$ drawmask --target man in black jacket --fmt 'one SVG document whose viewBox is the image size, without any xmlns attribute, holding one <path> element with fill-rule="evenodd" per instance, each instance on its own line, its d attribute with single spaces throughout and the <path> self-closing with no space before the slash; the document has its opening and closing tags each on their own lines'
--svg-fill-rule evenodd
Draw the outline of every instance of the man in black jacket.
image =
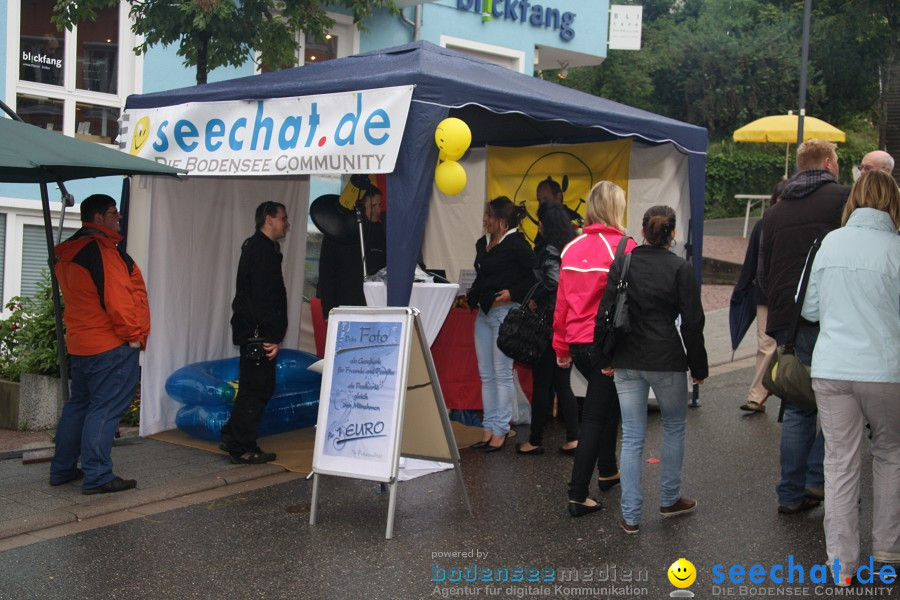
<svg viewBox="0 0 900 600">
<path fill-rule="evenodd" d="M 808 252 L 817 237 L 840 226 L 841 214 L 849 192 L 849 187 L 836 183 L 839 169 L 835 143 L 812 139 L 802 144 L 797 149 L 798 172 L 785 186 L 779 202 L 765 212 L 763 222 L 758 283 L 769 300 L 766 333 L 775 339 L 778 345 L 784 344 L 797 311 L 795 297 Z M 823 468 L 824 440 L 816 425 L 817 411 L 802 411 L 791 405 L 785 405 L 781 442 L 781 479 L 776 488 L 780 513 L 793 514 L 818 506 L 824 495 L 824 477 Z M 809 366 L 818 332 L 818 325 L 801 321 L 796 340 L 796 354 L 802 363 Z"/>
<path fill-rule="evenodd" d="M 374 274 L 386 266 L 386 238 L 385 227 L 381 220 L 383 194 L 379 188 L 369 184 L 361 200 L 363 209 L 363 234 L 365 245 L 366 272 L 363 274 L 359 236 L 356 232 L 349 240 L 340 240 L 325 234 L 323 238 L 319 261 L 319 270 L 316 294 L 321 300 L 323 313 L 326 319 L 331 309 L 338 306 L 365 306 L 364 278 Z"/>
<path fill-rule="evenodd" d="M 256 233 L 243 242 L 237 274 L 236 293 L 232 304 L 233 314 L 231 322 L 234 343 L 240 347 L 239 389 L 230 419 L 222 429 L 220 449 L 227 450 L 234 464 L 260 464 L 275 460 L 276 454 L 263 452 L 257 445 L 258 428 L 266 405 L 272 395 L 275 385 L 276 356 L 287 329 L 287 301 L 281 266 L 282 258 L 278 241 L 286 235 L 290 227 L 284 204 L 268 201 L 258 205 L 255 213 Z"/>
</svg>

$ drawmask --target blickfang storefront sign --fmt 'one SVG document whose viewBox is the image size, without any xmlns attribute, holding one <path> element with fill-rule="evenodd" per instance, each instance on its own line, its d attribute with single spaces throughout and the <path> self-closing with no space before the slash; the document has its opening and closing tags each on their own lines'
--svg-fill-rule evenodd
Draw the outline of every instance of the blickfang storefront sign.
<svg viewBox="0 0 900 600">
<path fill-rule="evenodd" d="M 258 100 L 194 103 L 150 109 L 130 109 L 125 111 L 120 146 L 132 154 L 186 170 L 193 176 L 235 175 L 252 176 L 318 174 L 388 173 L 393 171 L 406 123 L 413 86 L 395 87 L 311 96 Z"/>
</svg>

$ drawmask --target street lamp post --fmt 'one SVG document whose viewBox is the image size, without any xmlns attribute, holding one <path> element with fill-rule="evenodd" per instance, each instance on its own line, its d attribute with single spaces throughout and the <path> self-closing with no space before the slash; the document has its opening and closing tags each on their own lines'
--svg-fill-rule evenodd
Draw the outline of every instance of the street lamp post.
<svg viewBox="0 0 900 600">
<path fill-rule="evenodd" d="M 800 80 L 799 110 L 797 140 L 798 145 L 803 143 L 804 124 L 806 97 L 807 92 L 809 41 L 809 35 L 811 15 L 811 0 L 804 0 L 804 13 L 803 18 L 802 41 L 801 73 Z"/>
</svg>

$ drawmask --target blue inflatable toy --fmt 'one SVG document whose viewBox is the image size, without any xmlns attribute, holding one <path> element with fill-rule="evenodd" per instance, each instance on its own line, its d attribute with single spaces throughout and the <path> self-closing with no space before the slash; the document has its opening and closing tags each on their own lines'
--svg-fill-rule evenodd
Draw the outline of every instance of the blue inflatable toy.
<svg viewBox="0 0 900 600">
<path fill-rule="evenodd" d="M 239 357 L 195 363 L 178 369 L 166 381 L 166 392 L 173 399 L 186 405 L 180 408 L 176 416 L 176 424 L 178 428 L 195 437 L 211 441 L 219 441 L 222 428 L 230 416 L 239 384 Z M 260 436 L 270 435 L 311 426 L 316 424 L 321 383 L 321 374 L 307 370 L 309 366 L 319 360 L 316 356 L 301 351 L 281 349 L 276 359 L 276 383 L 273 397 L 268 403 L 260 424 Z"/>
</svg>

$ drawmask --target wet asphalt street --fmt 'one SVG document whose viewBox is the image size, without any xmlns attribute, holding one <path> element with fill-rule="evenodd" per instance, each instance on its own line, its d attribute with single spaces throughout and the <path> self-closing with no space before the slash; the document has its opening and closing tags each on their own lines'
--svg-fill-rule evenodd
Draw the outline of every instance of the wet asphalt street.
<svg viewBox="0 0 900 600">
<path fill-rule="evenodd" d="M 301 480 L 15 549 L 0 553 L 0 599 L 239 598 L 343 599 L 510 598 L 666 598 L 675 590 L 667 576 L 669 565 L 685 556 L 697 568 L 696 582 L 688 588 L 696 598 L 799 597 L 842 597 L 834 586 L 809 583 L 811 566 L 825 562 L 822 508 L 791 517 L 777 515 L 774 491 L 778 470 L 777 401 L 763 415 L 739 412 L 752 371 L 744 369 L 711 377 L 701 388 L 702 408 L 689 410 L 683 493 L 699 501 L 696 513 L 666 520 L 656 513 L 659 464 L 644 463 L 645 515 L 638 535 L 628 536 L 618 527 L 618 488 L 600 495 L 607 508 L 576 520 L 566 512 L 566 490 L 572 459 L 552 451 L 541 457 L 515 456 L 512 443 L 502 452 L 485 455 L 476 450 L 461 450 L 463 469 L 475 516 L 465 513 L 454 474 L 446 472 L 400 483 L 393 540 L 384 540 L 388 498 L 374 482 L 322 477 L 317 526 L 308 526 L 311 482 Z M 773 565 L 788 563 L 789 557 L 804 570 L 804 583 L 728 583 L 727 572 L 732 565 L 762 565 L 767 574 Z M 864 556 L 871 554 L 871 471 L 868 457 L 863 478 L 861 525 Z M 659 413 L 650 412 L 645 459 L 659 456 L 661 433 Z M 545 581 L 484 583 L 485 569 L 508 569 L 511 579 L 519 572 Z M 850 588 L 873 597 L 898 597 L 900 585 L 872 585 Z M 555 422 L 545 438 L 548 451 L 563 443 L 563 428 Z M 473 582 L 451 582 L 460 567 Z M 713 578 L 716 564 L 726 579 L 717 587 Z"/>
</svg>

